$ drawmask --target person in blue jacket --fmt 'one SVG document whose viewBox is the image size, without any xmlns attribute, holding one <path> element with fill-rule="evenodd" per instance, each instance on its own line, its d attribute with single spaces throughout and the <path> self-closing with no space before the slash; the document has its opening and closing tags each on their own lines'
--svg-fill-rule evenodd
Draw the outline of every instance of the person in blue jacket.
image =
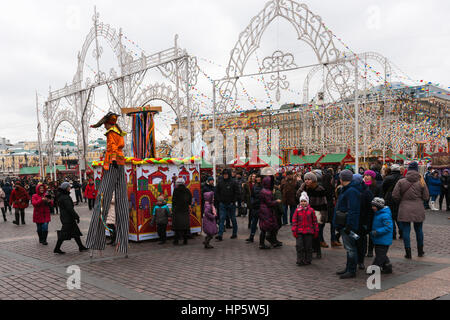
<svg viewBox="0 0 450 320">
<path fill-rule="evenodd" d="M 429 190 L 430 198 L 430 206 L 431 210 L 436 211 L 440 210 L 435 206 L 437 197 L 440 195 L 441 191 L 441 185 L 442 183 L 440 177 L 439 179 L 439 174 L 436 170 L 431 173 L 433 174 L 428 174 L 425 181 Z"/>
<path fill-rule="evenodd" d="M 387 258 L 387 253 L 393 241 L 393 222 L 391 210 L 385 203 L 384 199 L 376 197 L 372 201 L 372 208 L 375 212 L 373 221 L 372 230 L 370 235 L 375 246 L 375 258 L 372 264 L 380 267 L 382 273 L 387 274 L 392 273 L 392 266 L 388 257 Z"/>
<path fill-rule="evenodd" d="M 347 261 L 346 268 L 337 272 L 341 279 L 353 278 L 356 277 L 356 273 L 358 258 L 356 239 L 351 236 L 351 232 L 357 234 L 359 227 L 359 223 L 361 204 L 360 206 L 362 189 L 361 184 L 353 180 L 353 172 L 349 170 L 344 170 L 339 174 L 342 189 L 338 199 L 333 219 L 333 223 L 341 234 L 344 246 L 347 252 Z M 345 225 L 338 225 L 336 219 L 336 212 L 339 211 L 346 214 Z"/>
</svg>

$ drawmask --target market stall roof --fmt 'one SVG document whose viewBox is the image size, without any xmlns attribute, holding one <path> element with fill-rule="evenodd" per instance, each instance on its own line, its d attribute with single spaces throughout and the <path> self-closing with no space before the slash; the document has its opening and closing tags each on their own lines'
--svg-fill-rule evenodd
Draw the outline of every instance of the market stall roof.
<svg viewBox="0 0 450 320">
<path fill-rule="evenodd" d="M 321 164 L 325 164 L 348 163 L 355 162 L 355 158 L 353 157 L 348 153 L 340 153 L 338 154 L 327 154 L 324 158 L 318 162 Z"/>
<path fill-rule="evenodd" d="M 315 164 L 321 160 L 324 156 L 322 155 L 305 155 L 307 156 L 303 156 L 302 159 L 305 163 L 306 164 Z"/>
<path fill-rule="evenodd" d="M 35 175 L 39 174 L 40 167 L 22 167 L 19 172 L 19 175 Z M 57 165 L 56 168 L 57 171 L 64 171 L 66 170 L 66 166 L 62 165 Z M 46 166 L 46 173 L 54 172 L 53 171 L 53 167 Z"/>
<path fill-rule="evenodd" d="M 267 156 L 262 155 L 262 156 L 258 157 L 269 166 L 273 167 L 276 166 L 278 167 L 282 165 L 282 158 L 277 155 L 273 155 Z"/>
<path fill-rule="evenodd" d="M 405 155 L 401 154 L 397 154 L 393 155 L 392 159 L 395 161 L 407 161 L 408 159 Z"/>
<path fill-rule="evenodd" d="M 290 155 L 290 165 L 304 165 L 307 163 L 300 157 L 302 156 L 294 155 Z"/>
<path fill-rule="evenodd" d="M 245 167 L 249 159 L 244 157 L 234 158 L 230 163 L 227 164 L 230 165 L 232 167 L 237 168 L 241 168 Z"/>
<path fill-rule="evenodd" d="M 252 156 L 249 160 L 245 165 L 248 168 L 260 168 L 267 167 L 268 165 L 267 163 L 262 160 L 259 156 Z"/>
<path fill-rule="evenodd" d="M 200 167 L 203 169 L 209 169 L 213 168 L 213 164 L 212 164 L 204 159 L 205 158 L 202 158 Z"/>
</svg>

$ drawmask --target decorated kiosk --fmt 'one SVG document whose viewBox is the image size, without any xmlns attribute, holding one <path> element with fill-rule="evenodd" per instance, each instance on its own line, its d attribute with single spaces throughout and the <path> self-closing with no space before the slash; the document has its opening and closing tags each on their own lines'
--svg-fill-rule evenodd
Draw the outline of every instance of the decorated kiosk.
<svg viewBox="0 0 450 320">
<path fill-rule="evenodd" d="M 202 159 L 194 157 L 185 159 L 171 158 L 156 158 L 154 119 L 155 115 L 161 111 L 161 107 L 144 107 L 140 108 L 122 108 L 122 113 L 132 117 L 132 135 L 133 157 L 125 157 L 125 168 L 129 206 L 129 240 L 137 242 L 158 238 L 156 226 L 151 224 L 153 207 L 161 194 L 171 209 L 172 195 L 175 187 L 175 183 L 178 178 L 184 178 L 187 188 L 191 191 L 193 198 L 193 203 L 190 215 L 190 233 L 200 233 L 202 228 L 200 203 L 201 204 L 200 164 Z M 102 175 L 102 161 L 93 161 L 95 185 L 98 190 Z M 166 231 L 168 237 L 173 235 L 171 217 Z"/>
</svg>

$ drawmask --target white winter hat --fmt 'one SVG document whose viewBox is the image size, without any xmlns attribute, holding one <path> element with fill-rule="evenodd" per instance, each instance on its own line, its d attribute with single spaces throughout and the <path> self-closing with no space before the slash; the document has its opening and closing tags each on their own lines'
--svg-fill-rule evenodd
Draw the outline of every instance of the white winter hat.
<svg viewBox="0 0 450 320">
<path fill-rule="evenodd" d="M 178 178 L 176 181 L 176 185 L 185 185 L 185 180 L 182 178 Z"/>
<path fill-rule="evenodd" d="M 302 201 L 306 201 L 309 205 L 309 198 L 306 192 L 302 192 L 300 199 L 300 203 Z"/>
</svg>

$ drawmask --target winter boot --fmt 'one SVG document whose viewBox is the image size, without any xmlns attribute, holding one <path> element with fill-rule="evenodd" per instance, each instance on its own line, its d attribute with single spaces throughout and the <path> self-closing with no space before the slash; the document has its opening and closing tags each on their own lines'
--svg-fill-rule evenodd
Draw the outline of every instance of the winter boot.
<svg viewBox="0 0 450 320">
<path fill-rule="evenodd" d="M 433 211 L 437 211 L 438 210 L 435 206 L 435 201 L 430 201 L 430 209 Z"/>
<path fill-rule="evenodd" d="M 63 242 L 63 240 L 60 240 L 58 239 L 56 246 L 54 250 L 54 253 L 61 254 L 65 254 L 65 252 L 61 251 L 61 249 L 60 248 Z"/>
<path fill-rule="evenodd" d="M 4 222 L 7 222 L 6 215 L 6 210 L 5 210 L 2 212 L 3 216 Z"/>
<path fill-rule="evenodd" d="M 23 211 L 20 213 L 21 217 L 22 225 L 25 225 L 25 212 Z"/>
<path fill-rule="evenodd" d="M 47 239 L 48 233 L 48 231 L 42 231 L 42 244 L 44 245 L 48 245 Z"/>
<path fill-rule="evenodd" d="M 252 233 L 249 238 L 245 240 L 247 243 L 253 243 L 254 241 L 254 236 Z"/>
<path fill-rule="evenodd" d="M 43 244 L 42 243 L 43 239 L 42 241 L 43 236 L 42 235 L 42 231 L 37 231 L 37 232 L 39 239 L 39 243 Z"/>
<path fill-rule="evenodd" d="M 205 241 L 205 249 L 210 249 L 214 248 L 214 247 L 210 245 L 210 242 L 212 238 L 211 236 L 208 236 Z"/>
<path fill-rule="evenodd" d="M 259 248 L 262 249 L 270 249 L 270 247 L 265 245 L 265 236 L 262 234 L 260 234 L 260 243 Z"/>
<path fill-rule="evenodd" d="M 15 213 L 15 221 L 13 221 L 14 224 L 19 225 L 20 225 L 20 217 L 19 213 Z"/>
<path fill-rule="evenodd" d="M 391 264 L 387 264 L 382 268 L 381 273 L 384 274 L 391 274 L 392 272 L 392 266 Z"/>
<path fill-rule="evenodd" d="M 424 254 L 423 247 L 424 246 L 420 246 L 416 247 L 418 248 L 418 257 L 423 257 L 425 253 Z"/>
<path fill-rule="evenodd" d="M 412 259 L 411 252 L 411 248 L 405 248 L 406 255 L 405 256 L 406 259 Z"/>
<path fill-rule="evenodd" d="M 75 240 L 79 248 L 80 253 L 81 252 L 90 250 L 84 246 L 81 241 L 80 237 L 76 237 Z"/>
</svg>

